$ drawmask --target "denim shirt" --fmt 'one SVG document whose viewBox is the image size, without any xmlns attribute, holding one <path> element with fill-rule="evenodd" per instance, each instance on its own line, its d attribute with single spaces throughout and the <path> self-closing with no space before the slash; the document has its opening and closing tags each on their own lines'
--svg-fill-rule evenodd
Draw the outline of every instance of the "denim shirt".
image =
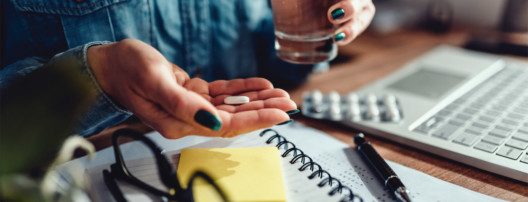
<svg viewBox="0 0 528 202">
<path fill-rule="evenodd" d="M 94 134 L 129 117 L 131 113 L 112 101 L 110 97 L 104 93 L 98 85 L 86 62 L 86 51 L 89 46 L 129 38 L 138 39 L 149 44 L 161 52 L 168 60 L 186 71 L 192 77 L 200 77 L 208 81 L 259 76 L 270 80 L 277 86 L 289 86 L 301 83 L 312 70 L 313 66 L 289 64 L 280 60 L 275 56 L 272 14 L 268 0 L 9 0 L 2 0 L 3 8 L 2 25 L 3 29 L 0 80 L 0 88 L 4 88 L 14 79 L 23 79 L 24 75 L 41 66 L 52 58 L 60 61 L 60 53 L 67 52 L 71 55 L 76 55 L 83 65 L 76 67 L 92 79 L 92 86 L 100 92 L 94 107 L 80 120 L 77 133 L 84 135 Z"/>
</svg>

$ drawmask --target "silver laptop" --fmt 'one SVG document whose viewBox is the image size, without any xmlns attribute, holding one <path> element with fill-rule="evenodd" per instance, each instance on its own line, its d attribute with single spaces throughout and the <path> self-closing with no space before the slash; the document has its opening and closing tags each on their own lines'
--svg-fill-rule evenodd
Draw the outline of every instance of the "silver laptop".
<svg viewBox="0 0 528 202">
<path fill-rule="evenodd" d="M 342 123 L 370 134 L 379 136 L 491 172 L 528 183 L 528 62 L 446 46 L 440 46 L 421 56 L 394 73 L 360 89 L 357 94 L 395 95 L 402 113 L 401 121 L 391 122 L 364 120 L 357 121 L 341 120 Z"/>
</svg>

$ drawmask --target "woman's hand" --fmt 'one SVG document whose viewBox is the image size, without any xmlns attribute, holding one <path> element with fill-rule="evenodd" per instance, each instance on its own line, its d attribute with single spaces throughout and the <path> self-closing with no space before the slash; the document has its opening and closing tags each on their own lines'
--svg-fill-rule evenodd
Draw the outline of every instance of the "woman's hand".
<svg viewBox="0 0 528 202">
<path fill-rule="evenodd" d="M 272 126 L 289 120 L 291 118 L 284 112 L 294 110 L 297 108 L 295 103 L 289 98 L 289 94 L 285 91 L 281 89 L 274 89 L 272 85 L 268 80 L 261 78 L 249 78 L 247 79 L 223 80 L 219 80 L 208 83 L 201 79 L 191 79 L 183 85 L 185 88 L 200 95 L 206 100 L 213 104 L 218 111 L 219 116 L 222 121 L 222 128 L 218 131 L 205 131 L 198 128 L 190 127 L 191 131 L 188 134 L 208 134 L 208 136 L 214 136 L 231 137 L 240 134 Z M 224 98 L 231 96 L 237 96 L 240 95 L 250 97 L 250 102 L 242 105 L 232 105 L 224 104 Z"/>
<path fill-rule="evenodd" d="M 334 33 L 334 41 L 339 45 L 345 45 L 349 43 L 365 30 L 371 22 L 375 12 L 375 8 L 371 0 L 343 0 L 330 7 L 327 13 L 327 18 L 334 24 L 339 26 Z"/>
<path fill-rule="evenodd" d="M 154 48 L 140 41 L 132 39 L 127 39 L 119 42 L 90 47 L 88 51 L 88 62 L 98 82 L 104 91 L 120 104 L 132 112 L 145 123 L 153 128 L 168 138 L 177 138 L 192 134 L 196 135 L 229 137 L 255 130 L 272 126 L 289 120 L 289 116 L 284 112 L 296 109 L 296 105 L 285 91 L 278 89 L 274 89 L 270 82 L 261 78 L 238 79 L 227 81 L 217 81 L 208 83 L 200 79 L 190 79 L 187 73 L 175 65 L 169 62 Z M 239 106 L 223 105 L 223 98 L 234 95 L 244 95 L 250 97 L 250 102 Z"/>
</svg>

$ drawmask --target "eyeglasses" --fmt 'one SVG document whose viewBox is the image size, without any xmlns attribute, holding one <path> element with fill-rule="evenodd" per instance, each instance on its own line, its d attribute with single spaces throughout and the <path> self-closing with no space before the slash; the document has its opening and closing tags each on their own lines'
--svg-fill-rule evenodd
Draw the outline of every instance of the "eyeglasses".
<svg viewBox="0 0 528 202">
<path fill-rule="evenodd" d="M 227 197 L 220 187 L 215 183 L 211 177 L 202 171 L 197 171 L 193 174 L 188 183 L 186 189 L 182 188 L 179 183 L 176 173 L 167 158 L 162 149 L 155 144 L 154 142 L 137 131 L 129 129 L 121 129 L 114 132 L 112 136 L 112 141 L 116 162 L 110 166 L 110 171 L 106 170 L 103 170 L 103 175 L 105 183 L 117 202 L 127 201 L 124 196 L 116 181 L 118 179 L 130 183 L 136 187 L 146 191 L 157 196 L 165 198 L 170 201 L 194 201 L 193 190 L 193 184 L 195 180 L 201 178 L 210 185 L 211 185 L 223 201 L 227 201 Z M 161 190 L 137 178 L 127 167 L 122 155 L 118 140 L 123 137 L 126 137 L 137 140 L 146 145 L 154 155 L 159 175 L 159 178 L 168 191 Z"/>
</svg>

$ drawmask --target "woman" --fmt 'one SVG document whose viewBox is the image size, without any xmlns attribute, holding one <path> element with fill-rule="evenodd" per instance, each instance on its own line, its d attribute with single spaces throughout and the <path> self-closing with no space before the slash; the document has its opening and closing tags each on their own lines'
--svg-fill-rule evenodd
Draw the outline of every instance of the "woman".
<svg viewBox="0 0 528 202">
<path fill-rule="evenodd" d="M 49 63 L 74 58 L 78 61 L 75 66 L 86 78 L 86 82 L 99 91 L 96 104 L 80 119 L 76 133 L 87 136 L 121 122 L 133 114 L 168 138 L 177 138 L 192 134 L 228 137 L 290 121 L 287 112 L 296 109 L 296 105 L 285 91 L 274 88 L 271 82 L 281 86 L 294 85 L 303 81 L 315 66 L 289 64 L 278 59 L 275 55 L 273 46 L 274 42 L 272 15 L 269 2 L 262 0 L 161 0 L 157 1 L 135 0 L 78 0 L 74 1 L 52 0 L 45 1 L 31 0 L 3 0 L 3 24 L 4 28 L 2 69 L 0 73 L 0 87 L 4 88 L 14 81 L 21 79 L 28 73 Z M 327 11 L 328 20 L 337 25 L 335 42 L 339 45 L 347 44 L 366 28 L 375 13 L 371 0 L 341 0 Z M 251 103 L 238 106 L 224 105 L 222 99 L 231 95 L 245 95 L 251 98 Z M 258 76 L 263 78 L 249 78 Z"/>
</svg>

